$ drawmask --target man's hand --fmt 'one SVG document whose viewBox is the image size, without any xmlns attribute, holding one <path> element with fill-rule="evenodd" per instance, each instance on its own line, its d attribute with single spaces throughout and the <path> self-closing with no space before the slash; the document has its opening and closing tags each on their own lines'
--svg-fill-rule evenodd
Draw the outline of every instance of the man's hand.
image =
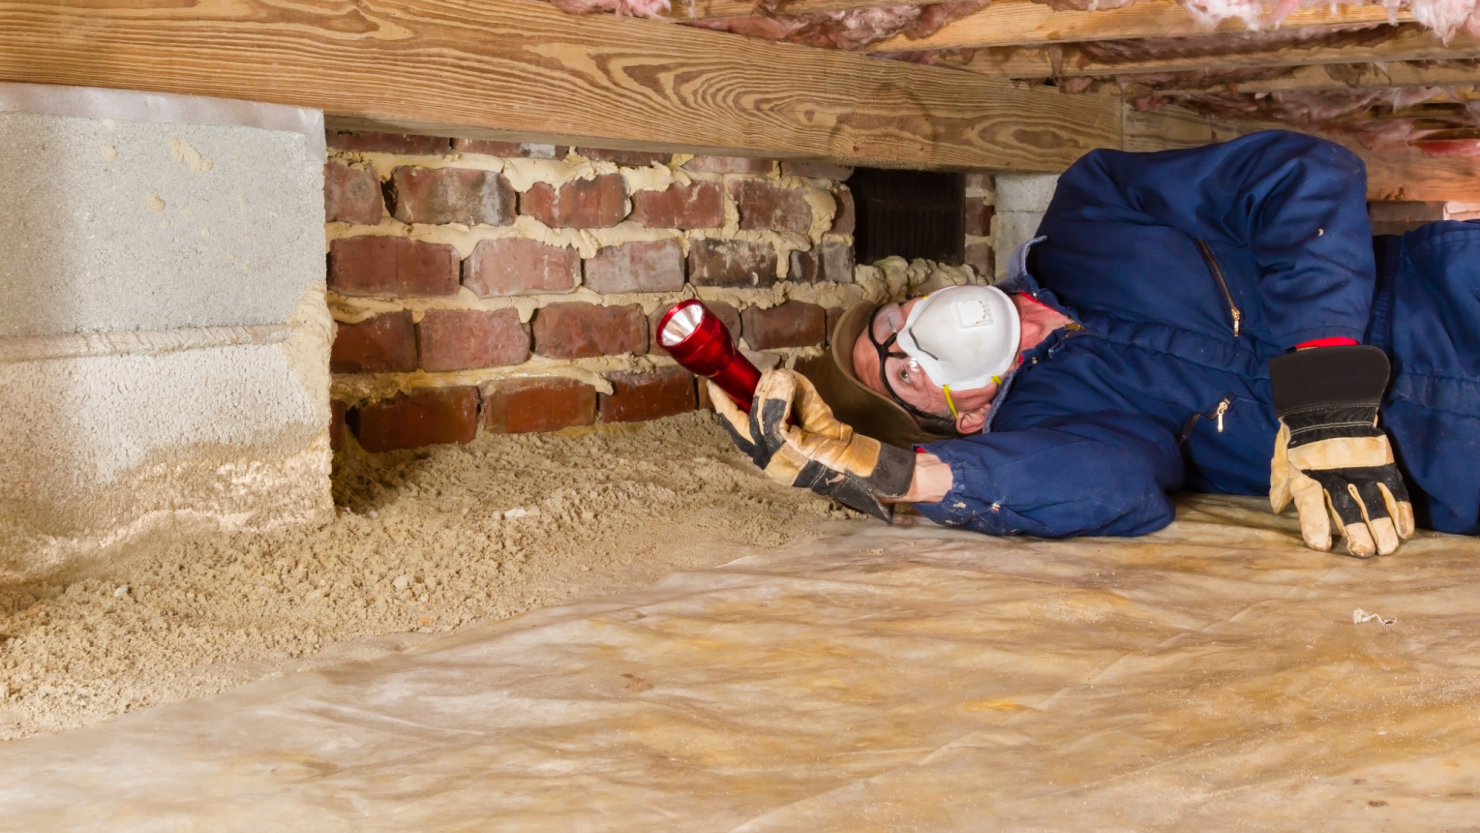
<svg viewBox="0 0 1480 833">
<path fill-rule="evenodd" d="M 909 491 L 914 473 L 915 460 L 913 452 L 885 445 L 875 439 L 855 434 L 851 427 L 838 421 L 807 378 L 787 369 L 766 371 L 759 383 L 748 417 L 711 383 L 711 399 L 737 446 L 773 479 L 785 485 L 805 487 L 856 510 L 889 522 L 893 514 L 886 502 L 900 499 Z"/>
<path fill-rule="evenodd" d="M 1275 358 L 1270 363 L 1274 407 L 1281 424 L 1272 461 L 1270 501 L 1274 511 L 1279 514 L 1293 499 L 1307 546 L 1326 552 L 1332 547 L 1332 529 L 1328 511 L 1334 517 L 1352 555 L 1363 558 L 1395 552 L 1401 541 L 1413 536 L 1416 525 L 1406 486 L 1395 463 L 1388 437 L 1377 425 L 1378 409 L 1389 377 L 1388 359 L 1380 349 L 1368 346 L 1319 347 Z"/>
</svg>

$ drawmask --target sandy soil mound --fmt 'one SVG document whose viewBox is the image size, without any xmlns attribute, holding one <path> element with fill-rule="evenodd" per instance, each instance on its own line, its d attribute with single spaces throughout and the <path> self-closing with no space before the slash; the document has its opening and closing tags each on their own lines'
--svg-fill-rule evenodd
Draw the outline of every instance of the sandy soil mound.
<svg viewBox="0 0 1480 833">
<path fill-rule="evenodd" d="M 536 607 L 646 586 L 677 570 L 715 565 L 860 521 L 805 491 L 779 487 L 764 479 L 733 447 L 708 413 L 701 412 L 638 426 L 611 426 L 540 436 L 485 435 L 472 444 L 373 456 L 352 449 L 336 459 L 335 496 L 340 516 L 324 529 L 277 536 L 245 535 L 158 547 L 90 572 L 0 588 L 0 738 L 8 739 L 92 723 L 154 704 L 215 693 L 252 680 L 339 662 L 372 658 L 472 623 L 514 615 Z"/>
</svg>

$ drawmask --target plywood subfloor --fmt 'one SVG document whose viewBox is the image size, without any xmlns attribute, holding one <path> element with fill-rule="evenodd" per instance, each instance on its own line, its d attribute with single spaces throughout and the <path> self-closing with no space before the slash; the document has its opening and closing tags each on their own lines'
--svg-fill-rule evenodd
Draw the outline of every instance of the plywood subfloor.
<svg viewBox="0 0 1480 833">
<path fill-rule="evenodd" d="M 1479 544 L 1469 539 L 1424 535 L 1395 557 L 1367 562 L 1301 549 L 1291 517 L 1274 519 L 1256 501 L 1203 498 L 1185 504 L 1173 528 L 1141 540 L 997 540 L 924 526 L 867 529 L 672 577 L 648 591 L 539 611 L 425 644 L 403 655 L 260 682 L 215 698 L 166 706 L 95 727 L 0 745 L 0 828 L 8 830 L 555 830 L 559 831 L 1250 830 L 1466 830 L 1480 817 Z M 1356 623 L 1355 609 L 1383 617 Z"/>
</svg>

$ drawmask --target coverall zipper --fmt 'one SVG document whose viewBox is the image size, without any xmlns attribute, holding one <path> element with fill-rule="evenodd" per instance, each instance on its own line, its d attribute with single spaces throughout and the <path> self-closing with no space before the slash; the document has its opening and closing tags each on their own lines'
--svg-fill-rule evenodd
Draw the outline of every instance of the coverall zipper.
<svg viewBox="0 0 1480 833">
<path fill-rule="evenodd" d="M 1224 432 L 1225 424 L 1225 416 L 1234 397 L 1230 394 L 1222 398 L 1211 415 L 1206 415 L 1200 412 L 1195 412 L 1185 424 L 1177 442 L 1178 447 L 1186 443 L 1199 421 L 1205 417 L 1216 420 L 1218 433 Z"/>
<path fill-rule="evenodd" d="M 1234 300 L 1223 273 L 1209 245 L 1201 239 L 1197 239 L 1196 243 L 1203 258 L 1220 289 L 1228 306 L 1232 320 L 1232 329 L 1235 337 L 1239 337 L 1242 314 Z"/>
</svg>

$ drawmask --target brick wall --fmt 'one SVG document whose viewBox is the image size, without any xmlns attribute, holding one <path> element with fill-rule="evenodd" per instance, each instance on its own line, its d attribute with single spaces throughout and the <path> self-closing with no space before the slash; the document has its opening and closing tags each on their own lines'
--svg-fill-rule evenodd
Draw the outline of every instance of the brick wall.
<svg viewBox="0 0 1480 833">
<path fill-rule="evenodd" d="M 545 431 L 578 425 L 651 419 L 697 408 L 703 390 L 655 344 L 653 329 L 661 312 L 682 298 L 699 297 L 716 310 L 762 365 L 796 361 L 824 348 L 828 315 L 877 290 L 880 272 L 855 282 L 849 169 L 813 163 L 646 153 L 387 134 L 331 132 L 325 172 L 329 303 L 338 327 L 332 357 L 337 422 L 371 452 L 472 439 L 478 431 Z"/>
</svg>

